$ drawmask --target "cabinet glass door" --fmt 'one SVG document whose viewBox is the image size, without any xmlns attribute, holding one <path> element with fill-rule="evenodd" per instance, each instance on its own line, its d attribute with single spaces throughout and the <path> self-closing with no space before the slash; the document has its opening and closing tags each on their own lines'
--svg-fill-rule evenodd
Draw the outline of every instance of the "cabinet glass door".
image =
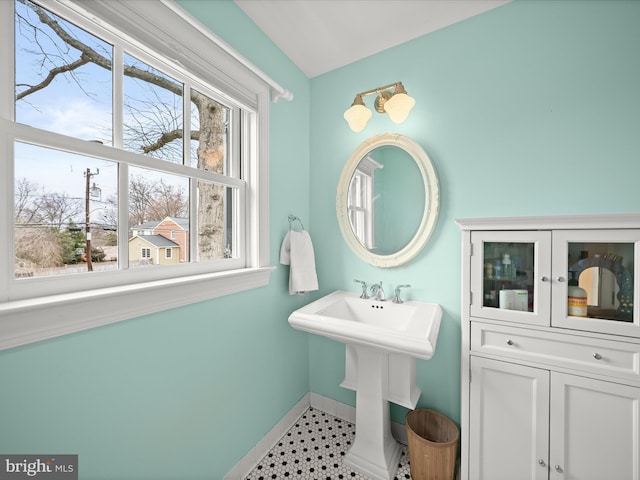
<svg viewBox="0 0 640 480">
<path fill-rule="evenodd" d="M 604 231 L 558 231 L 553 233 L 553 312 L 552 325 L 576 329 L 616 334 L 640 336 L 639 317 L 635 304 L 638 296 L 634 278 L 638 278 L 637 274 L 638 254 L 640 247 L 640 230 L 606 230 Z"/>
<path fill-rule="evenodd" d="M 550 232 L 529 231 L 525 232 L 482 232 L 472 232 L 471 284 L 471 316 L 545 325 L 549 325 L 550 273 Z"/>
</svg>

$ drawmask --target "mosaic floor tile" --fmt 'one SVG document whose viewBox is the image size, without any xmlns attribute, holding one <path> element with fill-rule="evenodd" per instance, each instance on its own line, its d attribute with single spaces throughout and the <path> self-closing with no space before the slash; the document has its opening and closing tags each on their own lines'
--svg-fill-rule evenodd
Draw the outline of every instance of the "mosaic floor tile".
<svg viewBox="0 0 640 480">
<path fill-rule="evenodd" d="M 316 409 L 310 407 L 259 463 L 256 467 L 244 480 L 292 479 L 297 480 L 338 480 L 342 479 L 361 480 L 370 480 L 366 476 L 343 465 L 341 460 L 351 446 L 355 436 L 355 425 Z M 395 480 L 411 479 L 407 448 L 403 448 Z"/>
</svg>

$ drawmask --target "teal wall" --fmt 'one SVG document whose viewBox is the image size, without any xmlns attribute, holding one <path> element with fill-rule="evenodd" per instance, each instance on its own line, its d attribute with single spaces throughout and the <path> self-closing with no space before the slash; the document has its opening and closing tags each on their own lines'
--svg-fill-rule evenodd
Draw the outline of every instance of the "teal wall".
<svg viewBox="0 0 640 480">
<path fill-rule="evenodd" d="M 311 80 L 311 210 L 321 285 L 325 292 L 336 289 L 358 290 L 352 279 L 383 282 L 388 291 L 397 284 L 413 284 L 407 295 L 413 299 L 440 303 L 444 311 L 437 352 L 431 361 L 418 360 L 417 379 L 423 393 L 418 406 L 434 408 L 460 422 L 460 233 L 453 219 L 463 217 L 599 213 L 640 211 L 640 87 L 640 1 L 542 1 L 518 0 L 509 4 L 318 77 Z M 439 175 L 442 205 L 436 231 L 424 251 L 408 265 L 392 269 L 371 268 L 356 257 L 342 241 L 336 218 L 333 194 L 345 161 L 361 141 L 383 132 L 403 133 L 418 142 L 428 153 Z M 399 126 L 376 112 L 362 133 L 351 132 L 342 117 L 356 93 L 400 80 L 417 103 L 407 121 Z M 315 336 L 309 339 L 311 391 L 354 405 L 354 394 L 339 387 L 343 373 L 343 346 Z M 402 423 L 407 410 L 393 406 L 391 419 Z M 364 100 L 371 109 L 373 97 Z"/>
<path fill-rule="evenodd" d="M 11 350 L 0 352 L 0 453 L 79 453 L 82 479 L 220 479 L 308 390 L 354 405 L 355 394 L 339 387 L 344 371 L 344 347 L 338 343 L 292 330 L 286 320 L 291 311 L 318 295 L 337 289 L 357 290 L 353 278 L 383 282 L 386 287 L 411 282 L 410 298 L 441 303 L 445 312 L 436 356 L 430 361 L 418 361 L 417 378 L 423 393 L 419 406 L 434 407 L 459 422 L 460 294 L 460 236 L 454 221 L 456 217 L 640 211 L 637 181 L 640 176 L 640 56 L 640 1 L 517 1 L 309 81 L 231 1 L 180 0 L 180 4 L 296 96 L 293 101 L 271 104 L 270 162 L 271 264 L 279 266 L 267 287 Z M 407 135 L 420 143 L 430 156 L 439 174 L 442 201 L 438 226 L 427 248 L 408 266 L 379 270 L 363 263 L 344 245 L 336 219 L 334 194 L 343 165 L 357 145 L 370 136 L 390 131 Z M 321 291 L 312 297 L 287 295 L 288 270 L 277 263 L 289 212 L 301 217 L 314 240 Z M 376 113 L 363 133 L 352 133 L 341 117 L 356 92 L 401 80 L 417 103 L 407 122 L 398 126 Z M 392 408 L 393 421 L 403 422 L 406 409 Z"/>
<path fill-rule="evenodd" d="M 299 215 L 308 229 L 314 228 L 310 213 L 309 184 L 309 81 L 231 1 L 185 1 L 180 4 L 295 95 L 294 101 L 271 104 L 270 166 L 271 264 L 278 267 L 266 287 L 18 348 L 0 352 L 0 453 L 78 453 L 81 479 L 133 480 L 220 479 L 309 391 L 307 335 L 292 329 L 287 322 L 290 312 L 309 301 L 309 297 L 288 295 L 288 268 L 278 264 L 281 241 L 288 228 L 288 213 Z"/>
</svg>

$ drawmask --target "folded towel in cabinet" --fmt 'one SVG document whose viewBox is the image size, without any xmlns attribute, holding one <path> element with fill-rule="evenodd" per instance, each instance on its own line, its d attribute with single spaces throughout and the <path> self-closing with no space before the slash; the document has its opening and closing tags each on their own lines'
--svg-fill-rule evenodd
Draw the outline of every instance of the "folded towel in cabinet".
<svg viewBox="0 0 640 480">
<path fill-rule="evenodd" d="M 281 246 L 280 259 L 280 263 L 286 265 L 290 265 L 289 290 L 290 294 L 301 294 L 309 291 L 318 290 L 318 283 L 315 265 L 315 257 L 312 242 L 309 233 L 304 230 L 300 231 L 290 230 L 285 237 Z"/>
</svg>

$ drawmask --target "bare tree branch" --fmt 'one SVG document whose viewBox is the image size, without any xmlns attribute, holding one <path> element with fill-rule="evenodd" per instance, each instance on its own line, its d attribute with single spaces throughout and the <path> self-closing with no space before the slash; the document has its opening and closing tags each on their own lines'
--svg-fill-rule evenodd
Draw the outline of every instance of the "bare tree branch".
<svg viewBox="0 0 640 480">
<path fill-rule="evenodd" d="M 34 228 L 26 227 L 24 228 L 15 228 L 16 245 L 15 246 L 15 256 L 18 264 L 23 264 L 27 267 L 34 264 L 42 268 L 53 267 L 61 263 L 61 255 L 60 240 L 53 229 Z"/>
<path fill-rule="evenodd" d="M 177 129 L 172 131 L 166 132 L 160 135 L 160 136 L 154 143 L 146 145 L 141 150 L 146 154 L 156 151 L 160 149 L 169 143 L 177 139 L 182 138 L 183 133 L 181 129 Z M 191 131 L 191 140 L 198 140 L 200 135 L 200 131 Z"/>
<path fill-rule="evenodd" d="M 110 71 L 112 68 L 112 61 L 98 52 L 74 37 L 68 32 L 53 18 L 42 8 L 26 0 L 18 0 L 22 3 L 26 5 L 36 13 L 42 23 L 50 27 L 60 38 L 63 42 L 79 51 L 92 62 L 101 67 Z M 172 82 L 166 78 L 133 66 L 125 66 L 124 73 L 127 76 L 134 77 L 161 87 L 178 95 L 182 95 L 182 86 L 176 82 Z"/>
<path fill-rule="evenodd" d="M 73 71 L 86 64 L 93 63 L 109 71 L 112 69 L 112 61 L 108 58 L 76 38 L 61 26 L 47 11 L 28 0 L 18 0 L 35 12 L 41 22 L 51 28 L 54 32 L 66 45 L 81 52 L 81 57 L 77 60 L 58 67 L 51 68 L 45 79 L 38 84 L 32 86 L 16 95 L 16 100 L 21 100 L 33 93 L 43 89 L 51 83 L 56 76 Z M 158 86 L 179 96 L 183 94 L 182 85 L 165 77 L 132 65 L 125 65 L 123 75 Z M 147 145 L 142 148 L 143 153 L 148 154 L 159 150 L 173 141 L 182 137 L 183 133 L 179 128 L 166 131 L 156 132 L 153 139 L 144 134 L 144 140 Z M 190 99 L 202 108 L 204 96 L 193 90 Z M 191 132 L 191 139 L 196 140 L 200 139 L 200 131 Z"/>
<path fill-rule="evenodd" d="M 183 134 L 181 129 L 163 133 L 154 143 L 149 144 L 142 147 L 142 151 L 146 154 L 157 150 L 161 148 L 167 144 L 177 139 L 181 138 Z"/>
<path fill-rule="evenodd" d="M 188 216 L 188 198 L 185 198 L 184 189 L 166 183 L 162 179 L 158 182 L 153 182 L 140 175 L 136 175 L 131 177 L 130 186 L 130 194 L 129 213 L 130 227 L 141 224 L 151 220 L 160 220 L 168 216 L 175 217 L 184 217 Z"/>
<path fill-rule="evenodd" d="M 69 72 L 91 62 L 90 58 L 83 53 L 78 60 L 69 64 L 54 68 L 52 68 L 47 76 L 43 81 L 36 85 L 32 86 L 16 95 L 16 100 L 20 100 L 28 95 L 45 88 L 54 80 L 57 75 Z"/>
</svg>

